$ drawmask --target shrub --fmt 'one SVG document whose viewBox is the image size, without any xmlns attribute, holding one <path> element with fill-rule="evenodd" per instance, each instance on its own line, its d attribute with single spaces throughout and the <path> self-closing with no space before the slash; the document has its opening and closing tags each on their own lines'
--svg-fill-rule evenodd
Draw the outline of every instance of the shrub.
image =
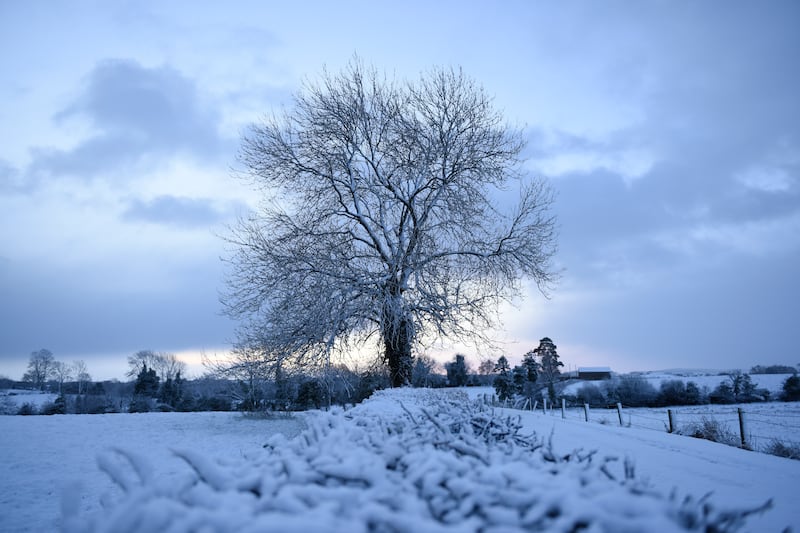
<svg viewBox="0 0 800 533">
<path fill-rule="evenodd" d="M 780 398 L 784 401 L 796 401 L 800 400 L 800 379 L 797 375 L 793 375 L 785 380 L 782 387 L 783 391 Z"/>
<path fill-rule="evenodd" d="M 796 460 L 800 460 L 800 445 L 795 443 L 786 444 L 778 439 L 775 439 L 762 450 L 766 453 Z"/>
<path fill-rule="evenodd" d="M 641 377 L 625 376 L 613 383 L 607 385 L 609 402 L 619 402 L 626 406 L 635 407 L 646 407 L 655 405 L 658 397 L 658 393 L 654 386 Z"/>
<path fill-rule="evenodd" d="M 576 392 L 576 400 L 582 404 L 588 403 L 591 407 L 605 407 L 608 402 L 605 395 L 597 385 L 590 383 L 586 383 Z"/>
<path fill-rule="evenodd" d="M 47 415 L 66 414 L 66 402 L 64 396 L 58 396 L 54 402 L 49 402 L 42 405 L 40 411 L 42 415 Z"/>
<path fill-rule="evenodd" d="M 39 414 L 38 413 L 37 407 L 30 403 L 23 403 L 19 408 L 18 413 L 16 414 L 26 416 Z"/>
<path fill-rule="evenodd" d="M 149 399 L 140 395 L 136 395 L 132 400 L 129 406 L 128 413 L 142 413 L 151 411 Z"/>
<path fill-rule="evenodd" d="M 713 418 L 703 417 L 699 423 L 691 424 L 678 433 L 693 437 L 707 440 L 732 446 L 739 446 L 740 440 L 738 436 L 730 430 L 726 424 L 720 422 Z"/>
</svg>

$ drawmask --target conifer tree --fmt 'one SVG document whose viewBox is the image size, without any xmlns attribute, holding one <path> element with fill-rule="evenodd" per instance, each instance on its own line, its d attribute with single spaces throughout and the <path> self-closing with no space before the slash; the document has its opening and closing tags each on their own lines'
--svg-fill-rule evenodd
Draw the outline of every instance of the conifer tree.
<svg viewBox="0 0 800 533">
<path fill-rule="evenodd" d="M 494 380 L 494 386 L 499 400 L 502 402 L 512 398 L 514 394 L 513 388 L 514 388 L 512 377 L 511 377 L 509 364 L 505 356 L 501 356 L 498 360 L 494 370 L 497 374 Z"/>
</svg>

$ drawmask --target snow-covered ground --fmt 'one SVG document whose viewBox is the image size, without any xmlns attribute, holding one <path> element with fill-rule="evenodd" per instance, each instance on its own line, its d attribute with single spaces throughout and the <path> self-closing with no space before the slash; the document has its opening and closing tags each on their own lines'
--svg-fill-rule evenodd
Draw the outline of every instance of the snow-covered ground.
<svg viewBox="0 0 800 533">
<path fill-rule="evenodd" d="M 426 397 L 452 396 L 458 405 L 468 403 L 462 391 L 399 391 L 385 391 L 350 411 L 312 415 L 301 438 L 287 441 L 274 434 L 298 435 L 301 421 L 248 419 L 233 413 L 173 413 L 0 417 L 0 531 L 57 531 L 62 508 L 71 517 L 78 513 L 77 527 L 111 531 L 122 523 L 134 531 L 147 531 L 143 518 L 167 521 L 178 515 L 203 521 L 211 531 L 235 530 L 236 524 L 276 531 L 298 530 L 315 523 L 317 531 L 349 531 L 358 520 L 395 521 L 396 531 L 430 531 L 433 523 L 420 518 L 444 508 L 452 526 L 436 528 L 442 531 L 474 531 L 478 523 L 470 510 L 482 506 L 481 518 L 497 525 L 534 520 L 560 531 L 585 518 L 605 531 L 674 531 L 677 513 L 694 509 L 642 491 L 642 484 L 625 481 L 625 459 L 635 466 L 636 476 L 660 494 L 709 496 L 713 508 L 753 508 L 772 498 L 774 509 L 748 518 L 744 531 L 765 532 L 800 527 L 796 488 L 800 475 L 800 462 L 649 429 L 593 423 L 527 412 L 496 410 L 493 417 L 518 416 L 523 429 L 551 439 L 557 456 L 551 463 L 541 448 L 536 452 L 522 444 L 492 448 L 479 445 L 484 432 L 474 435 L 456 431 L 459 413 L 439 410 L 432 424 L 422 410 Z M 127 455 L 144 478 L 140 488 L 121 468 Z M 127 496 L 97 468 L 98 456 L 108 471 L 130 487 Z M 431 499 L 421 508 L 411 490 Z M 513 514 L 518 508 L 530 508 L 537 513 Z M 171 450 L 181 450 L 186 460 L 179 460 Z M 592 461 L 584 459 L 591 450 L 597 450 Z M 114 449 L 131 452 L 121 457 Z M 488 420 L 484 412 L 476 420 Z"/>
<path fill-rule="evenodd" d="M 51 393 L 18 389 L 5 389 L 0 391 L 0 414 L 15 414 L 19 407 L 25 404 L 29 404 L 39 409 L 45 404 L 54 402 L 58 395 Z M 8 405 L 8 412 L 5 411 Z"/>
<path fill-rule="evenodd" d="M 35 416 L 0 416 L 0 532 L 33 532 L 58 531 L 63 497 L 74 503 L 82 515 L 100 510 L 100 496 L 118 492 L 108 476 L 98 468 L 98 458 L 115 448 L 130 450 L 146 456 L 158 470 L 160 476 L 173 477 L 186 470 L 186 464 L 175 457 L 171 449 L 191 449 L 211 457 L 241 456 L 261 449 L 270 437 L 277 433 L 296 435 L 302 427 L 301 419 L 273 420 L 245 418 L 240 413 L 161 413 Z"/>
<path fill-rule="evenodd" d="M 741 449 L 704 440 L 669 433 L 645 428 L 621 427 L 617 424 L 589 424 L 578 418 L 563 419 L 559 416 L 545 416 L 541 414 L 507 410 L 515 414 L 520 413 L 525 428 L 543 434 L 552 434 L 554 447 L 561 450 L 578 448 L 599 450 L 602 454 L 631 458 L 636 465 L 636 474 L 666 494 L 675 489 L 680 495 L 692 494 L 698 497 L 711 492 L 713 501 L 735 506 L 751 506 L 772 498 L 775 507 L 769 512 L 750 518 L 746 531 L 758 532 L 779 531 L 790 525 L 794 531 L 800 531 L 800 510 L 797 490 L 800 479 L 800 461 L 787 459 Z M 610 420 L 617 420 L 614 412 Z"/>
</svg>

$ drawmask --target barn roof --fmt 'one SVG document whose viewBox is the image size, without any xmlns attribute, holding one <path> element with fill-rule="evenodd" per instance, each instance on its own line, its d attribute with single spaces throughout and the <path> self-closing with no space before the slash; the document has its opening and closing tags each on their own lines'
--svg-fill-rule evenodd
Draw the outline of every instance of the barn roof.
<svg viewBox="0 0 800 533">
<path fill-rule="evenodd" d="M 610 373 L 611 371 L 610 367 L 579 367 L 578 370 L 579 373 Z"/>
</svg>

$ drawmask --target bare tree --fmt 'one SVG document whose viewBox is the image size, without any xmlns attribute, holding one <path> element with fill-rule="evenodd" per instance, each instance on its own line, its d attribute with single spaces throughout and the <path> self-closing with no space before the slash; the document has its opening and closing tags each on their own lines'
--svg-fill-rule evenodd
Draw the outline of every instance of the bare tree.
<svg viewBox="0 0 800 533">
<path fill-rule="evenodd" d="M 357 340 L 379 337 L 394 387 L 410 382 L 414 344 L 446 338 L 488 341 L 483 332 L 496 325 L 496 305 L 519 294 L 519 279 L 530 278 L 545 292 L 554 277 L 550 262 L 555 249 L 554 219 L 549 213 L 553 195 L 543 181 L 522 180 L 519 157 L 523 144 L 520 133 L 506 126 L 483 90 L 458 70 L 438 69 L 411 83 L 389 81 L 355 61 L 338 76 L 325 73 L 320 84 L 310 84 L 295 98 L 293 110 L 254 126 L 244 138 L 240 156 L 248 177 L 266 196 L 260 211 L 240 221 L 227 240 L 233 245 L 227 291 L 222 300 L 229 315 L 242 320 L 242 340 L 258 345 L 265 355 L 290 358 L 295 363 L 327 361 L 332 348 Z M 509 208 L 496 200 L 512 180 L 519 180 L 519 202 Z"/>
<path fill-rule="evenodd" d="M 186 370 L 186 364 L 178 359 L 176 355 L 171 353 L 158 353 L 152 362 L 152 366 L 159 375 L 162 382 L 164 382 L 168 379 L 175 379 L 178 374 L 182 374 L 185 378 Z"/>
<path fill-rule="evenodd" d="M 179 372 L 185 375 L 186 371 L 186 364 L 178 359 L 174 354 L 168 353 L 156 352 L 152 350 L 141 350 L 128 357 L 129 370 L 125 375 L 131 378 L 135 378 L 145 366 L 154 369 L 157 373 L 161 382 L 165 382 L 168 379 L 174 379 Z"/>
<path fill-rule="evenodd" d="M 145 366 L 152 368 L 155 366 L 155 362 L 158 358 L 158 354 L 152 350 L 141 350 L 128 357 L 129 370 L 127 371 L 126 376 L 130 378 L 136 378 Z"/>
<path fill-rule="evenodd" d="M 81 395 L 86 393 L 88 386 L 91 382 L 91 378 L 86 363 L 82 360 L 75 360 L 72 364 L 72 372 L 78 384 L 78 394 Z"/>
<path fill-rule="evenodd" d="M 54 361 L 52 365 L 52 375 L 58 383 L 58 394 L 61 395 L 63 391 L 63 384 L 72 378 L 72 368 L 67 364 L 63 362 L 59 361 Z"/>
<path fill-rule="evenodd" d="M 53 375 L 53 366 L 55 362 L 52 352 L 46 349 L 41 349 L 31 353 L 28 365 L 28 369 L 23 377 L 23 381 L 31 382 L 37 389 L 44 390 L 44 386 L 49 378 Z"/>
</svg>

